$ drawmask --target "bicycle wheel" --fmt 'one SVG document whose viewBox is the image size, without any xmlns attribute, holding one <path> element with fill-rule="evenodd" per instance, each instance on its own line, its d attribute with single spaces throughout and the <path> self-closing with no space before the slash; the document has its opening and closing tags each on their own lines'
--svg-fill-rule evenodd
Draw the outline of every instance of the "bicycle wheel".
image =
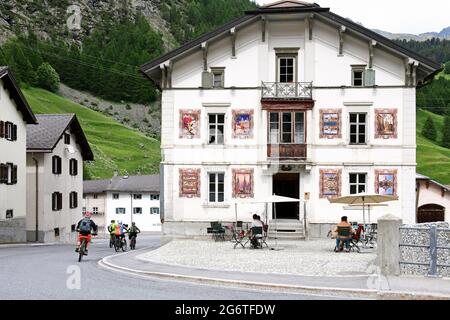
<svg viewBox="0 0 450 320">
<path fill-rule="evenodd" d="M 130 242 L 130 249 L 133 250 L 135 249 L 136 239 L 137 238 L 133 237 Z"/>
<path fill-rule="evenodd" d="M 117 239 L 116 239 L 114 243 L 114 246 L 115 252 L 118 252 L 120 248 L 120 243 L 119 241 L 121 240 Z"/>
<path fill-rule="evenodd" d="M 81 245 L 80 244 L 79 255 L 78 262 L 81 262 L 84 255 L 86 244 L 86 240 L 83 239 Z"/>
<path fill-rule="evenodd" d="M 109 247 L 111 248 L 115 245 L 114 244 L 113 240 L 110 235 Z"/>
<path fill-rule="evenodd" d="M 127 242 L 124 238 L 122 245 L 122 250 L 123 252 L 127 251 Z"/>
</svg>

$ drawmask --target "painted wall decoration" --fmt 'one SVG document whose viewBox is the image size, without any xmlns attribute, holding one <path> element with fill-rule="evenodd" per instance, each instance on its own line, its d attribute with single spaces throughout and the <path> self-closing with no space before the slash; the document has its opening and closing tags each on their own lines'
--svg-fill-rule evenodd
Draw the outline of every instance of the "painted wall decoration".
<svg viewBox="0 0 450 320">
<path fill-rule="evenodd" d="M 397 193 L 397 170 L 395 169 L 393 170 L 375 170 L 375 191 L 377 194 L 384 195 L 396 195 Z"/>
<path fill-rule="evenodd" d="M 320 170 L 320 198 L 333 198 L 340 197 L 341 193 L 341 179 L 342 169 L 335 169 L 333 170 Z"/>
<path fill-rule="evenodd" d="M 200 124 L 200 120 L 201 110 L 180 110 L 180 122 L 179 126 L 180 134 L 179 138 L 188 138 L 186 139 L 200 138 L 200 131 L 201 129 Z"/>
<path fill-rule="evenodd" d="M 253 125 L 254 127 L 253 118 L 254 110 L 233 110 L 232 113 L 232 119 L 233 117 L 232 126 L 233 138 L 245 139 L 249 139 L 253 138 Z"/>
<path fill-rule="evenodd" d="M 342 130 L 341 120 L 342 110 L 340 109 L 320 109 L 320 138 L 322 139 L 326 138 L 331 139 L 337 139 L 342 138 L 342 134 L 341 130 Z"/>
<path fill-rule="evenodd" d="M 397 139 L 397 109 L 375 109 L 375 139 Z"/>
<path fill-rule="evenodd" d="M 179 169 L 179 197 L 195 198 L 194 197 L 198 198 L 201 196 L 200 187 L 200 175 L 201 169 Z"/>
<path fill-rule="evenodd" d="M 254 198 L 254 169 L 232 169 L 233 177 L 233 198 Z"/>
</svg>

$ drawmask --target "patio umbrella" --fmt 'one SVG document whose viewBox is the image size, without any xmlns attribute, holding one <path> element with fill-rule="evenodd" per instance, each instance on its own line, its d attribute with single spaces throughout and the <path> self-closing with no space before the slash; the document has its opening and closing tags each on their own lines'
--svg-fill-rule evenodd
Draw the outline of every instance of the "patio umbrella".
<svg viewBox="0 0 450 320">
<path fill-rule="evenodd" d="M 398 196 L 387 195 L 371 194 L 361 193 L 359 194 L 351 195 L 333 199 L 329 199 L 330 203 L 335 203 L 355 205 L 362 205 L 363 209 L 363 224 L 365 228 L 365 206 L 398 200 Z"/>
</svg>

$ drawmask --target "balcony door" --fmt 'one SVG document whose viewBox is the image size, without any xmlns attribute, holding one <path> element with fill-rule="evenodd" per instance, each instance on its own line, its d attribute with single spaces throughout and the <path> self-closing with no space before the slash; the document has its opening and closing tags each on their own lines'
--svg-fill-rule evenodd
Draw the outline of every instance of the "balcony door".
<svg viewBox="0 0 450 320">
<path fill-rule="evenodd" d="M 296 56 L 287 56 L 283 55 L 277 57 L 278 61 L 277 62 L 278 69 L 277 71 L 278 77 L 277 81 L 280 83 L 292 83 L 296 82 Z"/>
<path fill-rule="evenodd" d="M 282 196 L 298 199 L 300 195 L 299 182 L 300 177 L 298 173 L 280 173 L 273 176 L 273 193 L 277 195 Z M 293 202 L 291 203 L 278 203 L 274 204 L 276 207 L 276 219 L 292 219 L 299 220 L 299 202 Z"/>
</svg>

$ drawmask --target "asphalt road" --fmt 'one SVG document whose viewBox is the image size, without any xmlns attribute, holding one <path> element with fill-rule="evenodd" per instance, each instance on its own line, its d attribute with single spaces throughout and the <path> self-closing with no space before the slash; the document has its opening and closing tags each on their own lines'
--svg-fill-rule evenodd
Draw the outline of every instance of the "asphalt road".
<svg viewBox="0 0 450 320">
<path fill-rule="evenodd" d="M 176 281 L 156 279 L 143 279 L 118 273 L 100 268 L 97 262 L 104 257 L 115 254 L 114 250 L 109 248 L 107 240 L 95 238 L 88 255 L 80 264 L 77 260 L 78 256 L 74 251 L 74 246 L 60 245 L 24 247 L 0 248 L 0 300 L 19 299 L 41 299 L 48 300 L 59 299 L 70 300 L 74 299 L 103 300 L 117 299 L 124 300 L 140 300 L 144 299 L 157 300 L 296 300 L 337 299 L 330 296 L 296 294 L 220 286 L 197 284 Z M 161 244 L 158 236 L 143 236 L 138 238 L 137 249 L 145 247 L 156 248 Z"/>
</svg>

